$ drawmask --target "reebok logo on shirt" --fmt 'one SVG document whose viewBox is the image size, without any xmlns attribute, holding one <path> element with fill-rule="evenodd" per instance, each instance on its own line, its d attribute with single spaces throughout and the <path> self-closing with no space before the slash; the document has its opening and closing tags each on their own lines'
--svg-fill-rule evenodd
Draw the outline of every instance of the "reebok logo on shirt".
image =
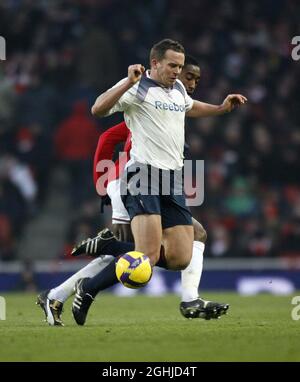
<svg viewBox="0 0 300 382">
<path fill-rule="evenodd" d="M 185 106 L 183 105 L 179 105 L 175 103 L 174 102 L 170 104 L 161 102 L 159 101 L 155 101 L 155 108 L 158 109 L 163 110 L 167 110 L 179 112 L 185 112 Z"/>
</svg>

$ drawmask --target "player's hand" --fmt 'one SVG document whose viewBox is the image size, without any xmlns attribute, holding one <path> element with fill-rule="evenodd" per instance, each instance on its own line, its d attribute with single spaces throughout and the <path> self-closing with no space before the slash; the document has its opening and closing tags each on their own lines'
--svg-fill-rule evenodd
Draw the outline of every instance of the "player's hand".
<svg viewBox="0 0 300 382">
<path fill-rule="evenodd" d="M 222 104 L 222 107 L 225 113 L 231 112 L 236 106 L 239 106 L 244 104 L 247 102 L 247 98 L 244 96 L 240 94 L 229 94 L 225 99 Z"/>
<path fill-rule="evenodd" d="M 142 75 L 145 71 L 145 67 L 140 64 L 136 64 L 128 67 L 128 79 L 130 82 L 133 85 L 140 80 Z"/>
</svg>

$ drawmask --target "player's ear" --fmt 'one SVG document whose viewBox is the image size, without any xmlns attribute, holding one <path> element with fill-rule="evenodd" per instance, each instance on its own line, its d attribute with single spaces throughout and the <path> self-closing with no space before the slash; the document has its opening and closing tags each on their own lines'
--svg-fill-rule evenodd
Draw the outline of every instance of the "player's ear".
<svg viewBox="0 0 300 382">
<path fill-rule="evenodd" d="M 151 61 L 151 68 L 156 69 L 157 69 L 158 60 L 155 58 L 154 57 Z"/>
</svg>

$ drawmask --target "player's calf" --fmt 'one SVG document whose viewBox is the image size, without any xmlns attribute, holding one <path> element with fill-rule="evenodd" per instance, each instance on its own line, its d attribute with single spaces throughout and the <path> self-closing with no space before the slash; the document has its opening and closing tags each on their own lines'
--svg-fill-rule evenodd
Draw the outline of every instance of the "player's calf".
<svg viewBox="0 0 300 382">
<path fill-rule="evenodd" d="M 191 260 L 192 256 L 193 246 L 193 240 L 194 234 L 192 225 L 180 225 L 164 229 L 163 234 L 163 243 L 165 250 L 165 255 L 168 267 L 168 269 L 175 270 L 182 270 L 186 268 L 189 264 Z"/>
</svg>

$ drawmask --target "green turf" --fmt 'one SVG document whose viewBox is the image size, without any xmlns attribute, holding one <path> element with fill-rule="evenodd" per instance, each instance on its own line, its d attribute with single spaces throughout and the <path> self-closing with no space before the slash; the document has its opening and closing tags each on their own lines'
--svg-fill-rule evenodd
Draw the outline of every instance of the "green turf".
<svg viewBox="0 0 300 382">
<path fill-rule="evenodd" d="M 70 310 L 70 302 L 66 304 L 64 315 L 65 327 L 50 327 L 44 323 L 41 309 L 34 305 L 35 296 L 26 294 L 5 294 L 7 309 L 7 321 L 0 321 L 0 361 L 300 361 L 300 321 L 293 321 L 291 317 L 291 297 L 278 297 L 267 295 L 261 295 L 253 297 L 242 297 L 235 294 L 205 294 L 206 298 L 214 299 L 230 303 L 230 313 L 218 320 L 185 320 L 178 311 L 179 297 L 173 295 L 161 298 L 140 296 L 126 298 L 104 295 L 93 304 L 85 327 L 78 327 L 73 321 Z"/>
</svg>

